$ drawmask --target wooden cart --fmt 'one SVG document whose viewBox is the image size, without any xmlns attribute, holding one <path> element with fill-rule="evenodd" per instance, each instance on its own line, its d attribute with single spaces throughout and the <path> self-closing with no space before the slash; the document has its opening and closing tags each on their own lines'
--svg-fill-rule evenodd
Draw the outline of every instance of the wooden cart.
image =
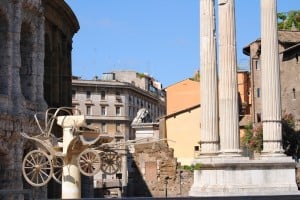
<svg viewBox="0 0 300 200">
<path fill-rule="evenodd" d="M 67 159 L 71 159 L 71 155 L 77 154 L 77 164 L 80 171 L 83 175 L 92 176 L 96 174 L 101 170 L 107 174 L 115 174 L 121 167 L 121 158 L 119 154 L 112 145 L 107 145 L 114 139 L 111 137 L 100 133 L 99 130 L 84 125 L 72 127 L 72 132 L 74 137 L 68 146 L 66 151 L 63 151 L 63 142 L 62 138 L 58 138 L 52 133 L 54 124 L 55 124 L 58 116 L 67 115 L 73 115 L 73 113 L 80 114 L 80 111 L 67 107 L 63 107 L 59 108 L 50 108 L 45 113 L 44 122 L 42 127 L 38 118 L 38 114 L 34 115 L 35 120 L 41 132 L 40 134 L 34 135 L 29 135 L 21 131 L 21 135 L 25 138 L 34 142 L 36 147 L 36 148 L 26 154 L 23 160 L 22 169 L 24 178 L 30 185 L 38 187 L 47 184 L 52 177 L 56 182 L 61 183 L 64 163 Z"/>
</svg>

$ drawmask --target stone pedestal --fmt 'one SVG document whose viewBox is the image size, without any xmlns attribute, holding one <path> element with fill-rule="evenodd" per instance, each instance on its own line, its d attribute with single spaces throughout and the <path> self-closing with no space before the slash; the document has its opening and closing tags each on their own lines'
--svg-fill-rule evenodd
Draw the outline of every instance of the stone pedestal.
<svg viewBox="0 0 300 200">
<path fill-rule="evenodd" d="M 69 150 L 69 146 L 71 142 L 72 142 L 74 138 L 73 129 L 75 127 L 79 127 L 85 124 L 85 119 L 84 115 L 79 115 L 77 116 L 61 116 L 57 117 L 57 124 L 61 126 L 63 129 L 63 153 L 65 156 L 63 168 L 62 187 L 62 199 L 80 199 L 81 197 L 81 180 L 80 171 L 77 164 L 77 158 L 78 154 L 74 152 L 77 150 Z"/>
<path fill-rule="evenodd" d="M 295 174 L 295 163 L 290 157 L 260 157 L 260 159 L 254 160 L 250 160 L 246 157 L 216 157 L 214 158 L 202 158 L 195 161 L 201 163 L 201 170 L 194 171 L 194 183 L 189 194 L 191 196 L 246 196 L 269 195 L 300 195 L 296 185 Z"/>
</svg>

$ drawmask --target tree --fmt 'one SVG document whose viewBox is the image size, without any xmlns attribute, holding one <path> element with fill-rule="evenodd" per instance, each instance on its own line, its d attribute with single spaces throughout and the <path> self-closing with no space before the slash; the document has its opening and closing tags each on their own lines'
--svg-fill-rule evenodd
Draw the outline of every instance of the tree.
<svg viewBox="0 0 300 200">
<path fill-rule="evenodd" d="M 300 135 L 299 131 L 296 131 L 295 128 L 295 120 L 292 114 L 286 113 L 285 113 L 283 117 L 282 124 L 282 132 L 283 148 L 285 152 L 288 156 L 292 156 L 296 158 L 299 158 L 300 156 Z"/>
<path fill-rule="evenodd" d="M 251 122 L 250 124 L 246 126 L 245 133 L 245 135 L 241 138 L 242 142 L 242 144 L 248 148 L 251 152 L 255 152 L 259 153 L 262 151 L 263 145 L 263 134 L 262 123 L 257 123 L 253 125 Z"/>
<path fill-rule="evenodd" d="M 297 159 L 300 158 L 300 132 L 295 130 L 295 120 L 292 114 L 288 113 L 285 113 L 282 118 L 282 141 L 283 145 L 284 153 L 289 156 L 292 156 Z M 246 131 L 244 136 L 241 139 L 242 144 L 246 147 L 252 152 L 256 152 L 260 153 L 263 148 L 263 130 L 262 123 L 257 123 L 253 125 L 252 123 L 246 127 Z"/>
<path fill-rule="evenodd" d="M 300 12 L 299 10 L 297 11 L 282 12 L 277 14 L 278 22 L 278 30 L 292 30 L 293 27 L 300 31 Z"/>
</svg>

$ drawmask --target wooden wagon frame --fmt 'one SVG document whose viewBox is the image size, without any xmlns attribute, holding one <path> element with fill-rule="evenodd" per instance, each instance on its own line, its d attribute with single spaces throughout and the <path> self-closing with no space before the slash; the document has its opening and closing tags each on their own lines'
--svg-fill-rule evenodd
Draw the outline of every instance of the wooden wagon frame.
<svg viewBox="0 0 300 200">
<path fill-rule="evenodd" d="M 56 182 L 61 183 L 63 176 L 63 165 L 70 160 L 74 154 L 77 155 L 77 165 L 81 173 L 86 176 L 92 176 L 96 174 L 101 170 L 107 174 L 114 174 L 121 169 L 121 156 L 115 148 L 115 145 L 109 144 L 114 138 L 105 134 L 101 134 L 99 130 L 87 126 L 87 125 L 78 126 L 74 125 L 72 128 L 73 138 L 69 144 L 66 151 L 63 151 L 63 139 L 56 137 L 53 133 L 53 127 L 56 122 L 58 117 L 64 115 L 72 115 L 76 113 L 80 115 L 80 111 L 69 107 L 62 107 L 58 108 L 50 108 L 46 110 L 44 118 L 44 126 L 41 126 L 37 113 L 33 116 L 39 128 L 41 133 L 37 135 L 29 135 L 25 132 L 21 132 L 21 135 L 25 138 L 35 143 L 36 149 L 29 152 L 24 157 L 22 165 L 22 170 L 24 178 L 30 185 L 38 187 L 47 184 L 52 177 Z"/>
</svg>

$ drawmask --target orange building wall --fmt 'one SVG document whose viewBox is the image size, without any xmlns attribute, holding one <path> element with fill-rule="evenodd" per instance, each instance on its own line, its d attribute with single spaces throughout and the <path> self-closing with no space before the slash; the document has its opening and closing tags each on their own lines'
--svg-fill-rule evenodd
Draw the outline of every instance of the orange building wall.
<svg viewBox="0 0 300 200">
<path fill-rule="evenodd" d="M 238 85 L 238 90 L 240 97 L 239 95 L 242 105 L 241 104 L 243 111 L 243 112 L 239 114 L 250 114 L 251 101 L 250 84 L 250 75 L 248 71 L 240 71 L 237 73 Z"/>
<path fill-rule="evenodd" d="M 200 84 L 198 81 L 194 81 L 189 79 L 187 79 L 180 82 L 174 84 L 166 88 L 166 99 L 167 111 L 167 115 L 183 110 L 192 106 L 200 104 Z"/>
</svg>

